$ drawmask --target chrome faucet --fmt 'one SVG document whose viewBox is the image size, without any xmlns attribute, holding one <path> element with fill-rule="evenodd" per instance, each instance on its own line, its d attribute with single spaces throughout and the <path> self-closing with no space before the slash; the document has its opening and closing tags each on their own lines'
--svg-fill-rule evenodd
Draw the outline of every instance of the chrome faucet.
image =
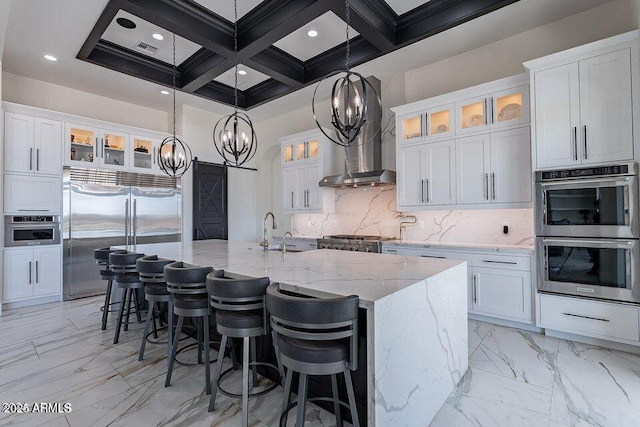
<svg viewBox="0 0 640 427">
<path fill-rule="evenodd" d="M 283 254 L 286 253 L 286 237 L 288 236 L 291 238 L 293 238 L 292 233 L 288 231 L 284 233 L 281 244 L 281 251 Z"/>
<path fill-rule="evenodd" d="M 405 215 L 400 213 L 398 216 L 399 218 L 408 219 L 412 219 L 414 220 L 410 222 L 408 221 L 401 221 L 399 226 L 400 230 L 400 240 L 404 240 L 404 233 L 402 232 L 406 231 L 407 224 L 408 225 L 412 225 L 417 223 L 417 217 L 413 215 Z"/>
<path fill-rule="evenodd" d="M 268 251 L 269 242 L 267 236 L 267 220 L 270 215 L 272 219 L 272 228 L 273 230 L 277 229 L 277 228 L 274 215 L 272 212 L 267 212 L 265 215 L 263 223 L 263 239 L 260 243 L 261 247 L 262 246 L 264 251 Z"/>
</svg>

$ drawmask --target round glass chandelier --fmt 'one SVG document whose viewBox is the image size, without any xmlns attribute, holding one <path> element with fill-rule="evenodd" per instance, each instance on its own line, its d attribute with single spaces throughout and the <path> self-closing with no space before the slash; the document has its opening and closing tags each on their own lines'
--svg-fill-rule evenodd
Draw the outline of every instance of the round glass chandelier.
<svg viewBox="0 0 640 427">
<path fill-rule="evenodd" d="M 257 150 L 257 139 L 252 122 L 246 113 L 238 111 L 238 67 L 237 52 L 238 48 L 237 35 L 237 0 L 234 0 L 234 55 L 235 59 L 234 76 L 234 112 L 230 115 L 223 117 L 215 124 L 213 132 L 213 140 L 216 151 L 221 155 L 224 160 L 224 164 L 235 167 L 239 167 L 253 158 Z"/>
<path fill-rule="evenodd" d="M 345 1 L 346 15 L 346 50 L 345 69 L 332 72 L 322 78 L 315 88 L 312 101 L 312 110 L 316 124 L 325 136 L 335 143 L 342 146 L 349 146 L 356 140 L 367 121 L 366 117 L 368 105 L 371 93 L 378 99 L 376 91 L 373 87 L 360 73 L 350 70 L 349 60 L 350 48 L 349 32 L 350 18 L 350 9 L 348 0 Z M 337 77 L 332 86 L 330 100 L 330 123 L 336 132 L 335 136 L 328 134 L 324 129 L 316 112 L 316 100 L 319 89 L 327 80 Z"/>
<path fill-rule="evenodd" d="M 172 82 L 173 94 L 173 132 L 172 136 L 166 137 L 161 143 L 159 151 L 159 165 L 161 170 L 170 177 L 177 178 L 181 177 L 190 167 L 192 163 L 192 153 L 190 148 L 187 144 L 176 137 L 176 87 L 175 78 L 176 74 L 175 43 L 175 34 L 173 34 L 173 78 Z"/>
</svg>

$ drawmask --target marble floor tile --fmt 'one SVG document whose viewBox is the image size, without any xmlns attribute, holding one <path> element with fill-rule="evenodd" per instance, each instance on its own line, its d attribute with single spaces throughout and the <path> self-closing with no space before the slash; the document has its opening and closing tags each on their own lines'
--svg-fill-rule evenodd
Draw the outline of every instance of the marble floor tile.
<svg viewBox="0 0 640 427">
<path fill-rule="evenodd" d="M 32 342 L 17 343 L 19 344 L 5 346 L 0 349 L 0 376 L 3 370 L 28 361 L 38 359 L 38 355 L 34 347 Z"/>
<path fill-rule="evenodd" d="M 474 398 L 463 396 L 453 404 L 447 401 L 440 410 L 430 425 L 432 427 L 544 427 L 548 427 L 548 417 L 540 413 L 529 411 L 513 406 Z"/>
<path fill-rule="evenodd" d="M 455 392 L 448 400 L 449 405 L 456 406 L 464 396 L 487 401 L 498 404 L 516 407 L 521 409 L 538 413 L 547 416 L 549 412 L 551 401 L 551 390 L 533 385 L 500 375 L 485 372 L 477 369 L 469 368 Z"/>
<path fill-rule="evenodd" d="M 489 332 L 494 325 L 489 323 L 472 319 L 468 319 L 468 346 L 470 355 L 474 352 L 481 342 Z"/>
<path fill-rule="evenodd" d="M 559 339 L 535 333 L 506 327 L 494 326 L 481 342 L 477 349 L 470 357 L 469 366 L 475 369 L 501 375 L 531 384 L 549 389 L 553 388 L 555 367 Z"/>
<path fill-rule="evenodd" d="M 640 356 L 608 349 L 562 340 L 559 345 L 557 371 L 553 392 L 550 416 L 552 420 L 570 426 L 640 426 Z"/>
</svg>

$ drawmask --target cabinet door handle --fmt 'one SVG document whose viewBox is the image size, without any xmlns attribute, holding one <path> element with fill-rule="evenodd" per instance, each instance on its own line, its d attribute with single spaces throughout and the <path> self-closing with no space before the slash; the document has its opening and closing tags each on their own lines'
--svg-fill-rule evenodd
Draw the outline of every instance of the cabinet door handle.
<svg viewBox="0 0 640 427">
<path fill-rule="evenodd" d="M 307 207 L 307 190 L 304 190 L 303 195 L 303 203 L 304 207 Z"/>
<path fill-rule="evenodd" d="M 29 169 L 32 170 L 32 153 L 33 149 L 31 148 L 29 148 L 29 162 L 30 166 Z"/>
<path fill-rule="evenodd" d="M 586 159 L 588 158 L 587 149 L 587 127 L 585 124 L 583 127 L 583 135 L 584 153 L 584 159 Z"/>
<path fill-rule="evenodd" d="M 95 158 L 98 158 L 99 156 L 99 144 L 98 137 L 96 137 L 95 140 L 95 144 L 94 148 L 95 154 Z"/>
<path fill-rule="evenodd" d="M 156 159 L 155 161 L 156 155 L 156 148 L 152 148 L 152 164 L 156 164 Z"/>
<path fill-rule="evenodd" d="M 125 245 L 129 245 L 129 200 L 127 199 L 124 201 L 125 205 L 125 228 L 124 232 L 125 236 Z"/>
<path fill-rule="evenodd" d="M 294 193 L 292 190 L 291 195 L 291 208 L 294 208 Z"/>
<path fill-rule="evenodd" d="M 39 148 L 37 148 L 36 151 L 36 170 L 40 171 L 39 170 Z"/>
<path fill-rule="evenodd" d="M 494 99 L 495 98 L 491 97 L 491 123 L 493 124 L 495 123 L 494 114 Z"/>
<path fill-rule="evenodd" d="M 28 264 L 29 271 L 28 275 L 29 279 L 29 284 L 32 284 L 32 263 L 33 262 L 29 261 L 29 266 Z"/>
<path fill-rule="evenodd" d="M 574 152 L 574 160 L 576 161 L 578 160 L 578 156 L 577 149 L 578 149 L 577 142 L 577 126 L 574 126 L 573 131 Z"/>
<path fill-rule="evenodd" d="M 420 255 L 420 257 L 430 258 L 439 259 L 448 259 L 444 256 L 438 256 L 424 255 Z"/>
<path fill-rule="evenodd" d="M 472 277 L 473 278 L 472 289 L 472 300 L 474 304 L 477 304 L 477 275 L 474 274 Z"/>
<path fill-rule="evenodd" d="M 504 265 L 517 265 L 517 262 L 506 261 L 502 261 L 490 260 L 483 259 L 482 262 L 485 263 L 506 264 Z"/>
<path fill-rule="evenodd" d="M 424 179 L 421 179 L 421 202 L 424 203 Z"/>
<path fill-rule="evenodd" d="M 488 200 L 489 200 L 489 174 L 487 173 L 485 173 L 485 199 Z"/>
<path fill-rule="evenodd" d="M 484 101 L 484 113 L 485 125 L 489 124 L 488 123 L 488 113 L 487 102 L 487 98 L 485 98 Z"/>
<path fill-rule="evenodd" d="M 35 278 L 35 283 L 38 284 L 39 282 L 39 261 L 36 260 L 35 263 L 35 273 L 36 271 Z"/>
<path fill-rule="evenodd" d="M 105 139 L 101 138 L 101 144 L 102 154 L 102 158 L 106 157 L 105 156 L 105 147 L 104 140 Z"/>
<path fill-rule="evenodd" d="M 492 182 L 492 199 L 495 200 L 496 198 L 496 192 L 495 173 L 493 173 L 491 174 Z"/>
<path fill-rule="evenodd" d="M 426 202 L 428 203 L 430 202 L 429 193 L 429 179 L 427 179 L 426 182 Z"/>
<path fill-rule="evenodd" d="M 420 136 L 428 136 L 429 134 L 429 117 L 428 119 L 429 114 L 425 112 L 424 117 L 425 115 L 424 124 L 424 133 L 421 132 L 422 135 Z"/>
<path fill-rule="evenodd" d="M 567 316 L 583 318 L 587 319 L 600 321 L 605 322 L 610 322 L 610 320 L 605 318 L 600 318 L 588 316 L 580 315 L 569 313 L 563 313 L 563 315 Z"/>
</svg>

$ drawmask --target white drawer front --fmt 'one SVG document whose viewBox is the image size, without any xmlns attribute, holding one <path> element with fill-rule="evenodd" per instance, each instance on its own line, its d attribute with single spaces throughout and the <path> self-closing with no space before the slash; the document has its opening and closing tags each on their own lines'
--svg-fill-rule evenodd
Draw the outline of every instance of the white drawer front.
<svg viewBox="0 0 640 427">
<path fill-rule="evenodd" d="M 473 266 L 480 267 L 496 268 L 512 270 L 531 271 L 531 257 L 504 255 L 482 254 L 473 254 Z"/>
<path fill-rule="evenodd" d="M 637 307 L 610 303 L 546 295 L 540 295 L 540 326 L 578 334 L 591 336 L 604 339 L 611 338 L 634 341 L 640 341 L 639 326 L 639 311 Z"/>
</svg>

